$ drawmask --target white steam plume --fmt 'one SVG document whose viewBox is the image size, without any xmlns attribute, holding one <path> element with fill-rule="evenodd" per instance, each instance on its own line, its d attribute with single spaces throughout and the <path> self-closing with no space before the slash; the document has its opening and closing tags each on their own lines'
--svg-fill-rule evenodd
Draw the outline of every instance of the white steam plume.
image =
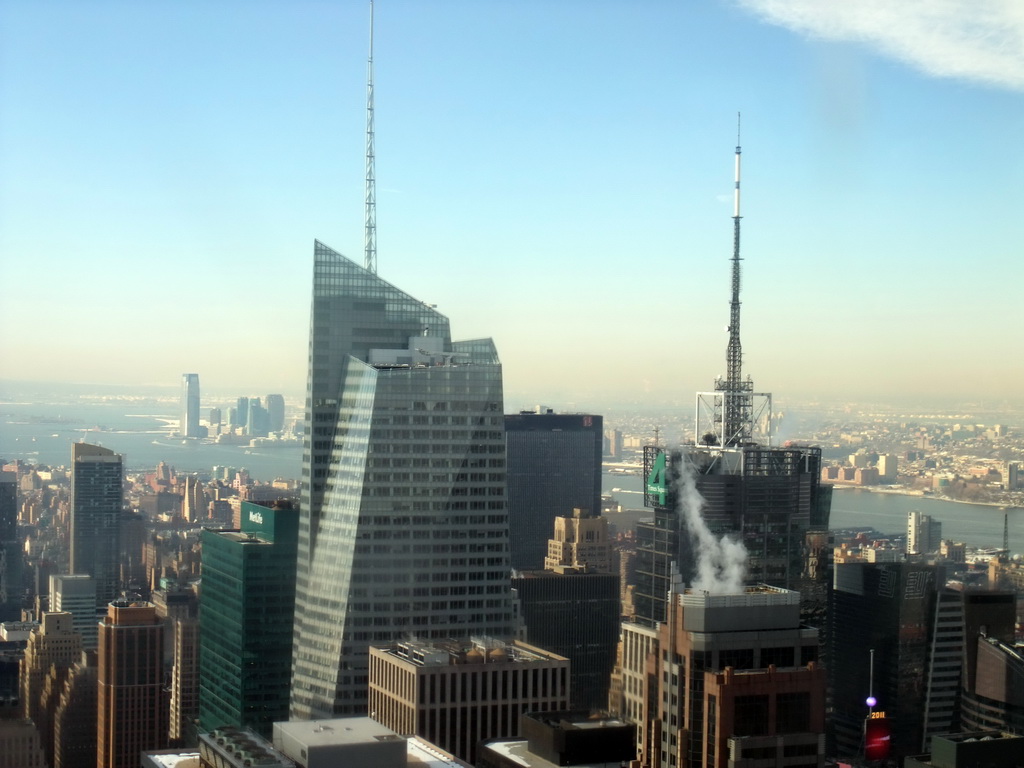
<svg viewBox="0 0 1024 768">
<path fill-rule="evenodd" d="M 743 592 L 743 583 L 745 578 L 748 553 L 743 543 L 726 534 L 719 539 L 710 531 L 701 514 L 704 501 L 696 486 L 694 469 L 684 457 L 679 478 L 678 513 L 690 534 L 693 555 L 697 558 L 696 573 L 690 589 L 714 594 L 734 594 Z"/>
</svg>

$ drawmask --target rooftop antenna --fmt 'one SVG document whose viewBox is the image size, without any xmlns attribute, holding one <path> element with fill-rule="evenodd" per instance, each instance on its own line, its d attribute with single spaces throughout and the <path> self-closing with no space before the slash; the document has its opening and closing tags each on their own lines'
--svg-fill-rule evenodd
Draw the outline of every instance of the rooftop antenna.
<svg viewBox="0 0 1024 768">
<path fill-rule="evenodd" d="M 365 202 L 364 268 L 375 275 L 377 270 L 376 227 L 375 161 L 374 138 L 374 95 L 373 72 L 373 0 L 370 0 L 370 26 L 367 77 L 366 157 Z"/>
<path fill-rule="evenodd" d="M 752 382 L 742 380 L 742 350 L 740 338 L 741 306 L 740 298 L 741 276 L 740 260 L 741 208 L 740 202 L 741 176 L 740 114 L 737 113 L 737 143 L 735 151 L 734 224 L 734 238 L 732 262 L 729 338 L 727 349 L 727 371 L 725 380 L 717 383 L 715 388 L 725 393 L 723 430 L 727 445 L 737 444 L 749 438 L 749 423 L 752 404 L 750 393 L 753 387 Z"/>
<path fill-rule="evenodd" d="M 695 444 L 708 448 L 735 448 L 771 442 L 772 415 L 770 393 L 754 393 L 752 379 L 742 375 L 741 314 L 740 290 L 741 286 L 741 163 L 740 116 L 737 112 L 737 140 L 735 151 L 733 251 L 731 261 L 731 291 L 729 324 L 726 329 L 729 335 L 726 357 L 727 367 L 726 376 L 716 378 L 713 392 L 697 392 Z"/>
</svg>

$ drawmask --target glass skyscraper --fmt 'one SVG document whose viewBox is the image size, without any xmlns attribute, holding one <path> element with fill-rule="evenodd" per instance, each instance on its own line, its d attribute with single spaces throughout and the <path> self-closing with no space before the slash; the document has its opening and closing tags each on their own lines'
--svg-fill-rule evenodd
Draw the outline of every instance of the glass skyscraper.
<svg viewBox="0 0 1024 768">
<path fill-rule="evenodd" d="M 200 615 L 200 661 L 199 726 L 202 732 L 225 726 L 251 728 L 265 738 L 272 736 L 272 722 L 288 719 L 288 690 L 292 653 L 297 514 L 286 501 L 267 507 L 242 501 L 240 530 L 204 530 L 202 534 L 202 605 Z"/>
<path fill-rule="evenodd" d="M 391 643 L 410 636 L 426 639 L 480 635 L 511 636 L 514 624 L 509 589 L 509 552 L 501 365 L 491 339 L 451 342 L 448 318 L 317 241 L 315 249 L 298 561 L 291 711 L 294 718 L 306 719 L 365 713 L 370 645 Z"/>
<path fill-rule="evenodd" d="M 120 595 L 120 543 L 123 512 L 123 468 L 121 456 L 106 448 L 83 443 L 75 443 L 72 447 L 71 508 L 71 536 L 70 569 L 72 573 L 85 574 L 95 578 L 97 603 L 104 606 Z"/>
<path fill-rule="evenodd" d="M 192 438 L 205 436 L 201 433 L 200 418 L 200 392 L 199 375 L 195 373 L 184 373 L 182 378 L 181 419 L 179 431 L 182 437 Z"/>
</svg>

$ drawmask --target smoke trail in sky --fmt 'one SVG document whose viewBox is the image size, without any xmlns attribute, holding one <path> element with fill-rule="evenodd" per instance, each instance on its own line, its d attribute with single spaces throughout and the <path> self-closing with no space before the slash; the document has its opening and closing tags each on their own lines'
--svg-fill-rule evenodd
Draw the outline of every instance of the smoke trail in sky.
<svg viewBox="0 0 1024 768">
<path fill-rule="evenodd" d="M 710 531 L 701 514 L 704 501 L 696 486 L 694 469 L 684 458 L 679 476 L 678 513 L 690 535 L 692 552 L 696 559 L 696 573 L 690 588 L 712 594 L 735 594 L 743 591 L 748 553 L 742 542 L 733 538 L 728 534 L 718 538 Z"/>
</svg>

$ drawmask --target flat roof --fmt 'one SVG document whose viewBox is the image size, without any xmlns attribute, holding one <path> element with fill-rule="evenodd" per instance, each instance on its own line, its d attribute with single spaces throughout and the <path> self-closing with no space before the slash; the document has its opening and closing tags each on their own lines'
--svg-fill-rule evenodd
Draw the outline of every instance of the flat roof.
<svg viewBox="0 0 1024 768">
<path fill-rule="evenodd" d="M 394 731 L 369 717 L 350 717 L 304 721 L 287 721 L 274 723 L 275 728 L 309 747 L 389 741 L 402 738 Z"/>
</svg>

